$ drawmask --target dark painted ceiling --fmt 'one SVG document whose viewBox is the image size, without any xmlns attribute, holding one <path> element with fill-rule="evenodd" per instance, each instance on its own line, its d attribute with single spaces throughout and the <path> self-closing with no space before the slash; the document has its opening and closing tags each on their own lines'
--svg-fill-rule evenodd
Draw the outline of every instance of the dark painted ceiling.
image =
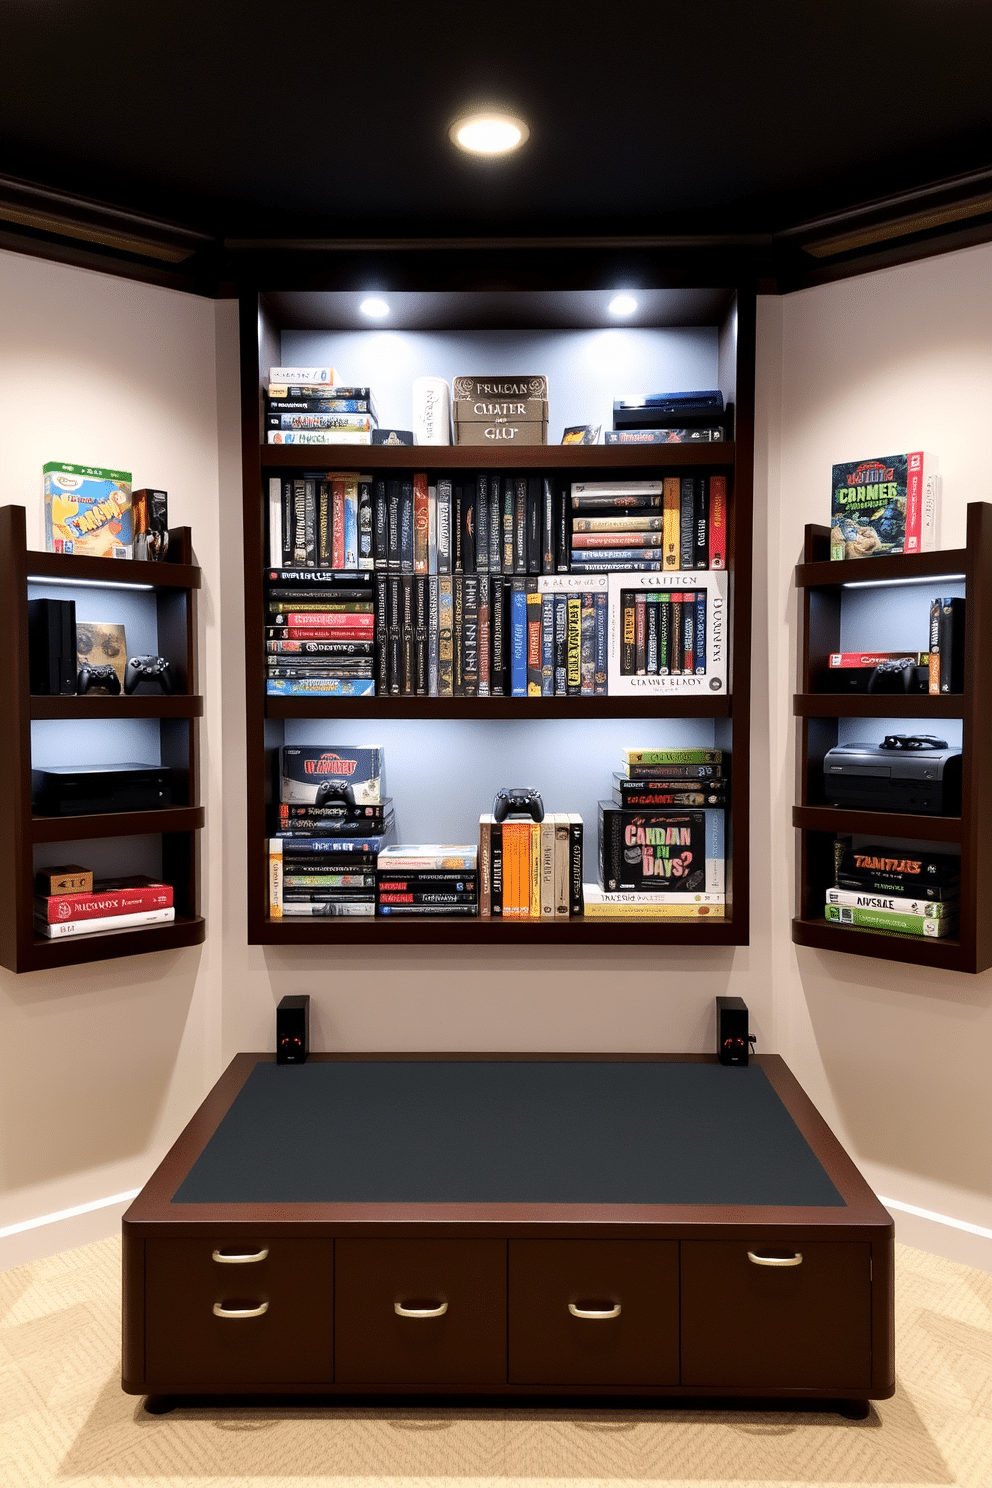
<svg viewBox="0 0 992 1488">
<path fill-rule="evenodd" d="M 0 171 L 201 229 L 216 238 L 380 235 L 770 232 L 820 214 L 992 164 L 992 3 L 982 0 L 630 0 L 622 4 L 511 3 L 507 0 L 412 0 L 408 5 L 301 0 L 256 4 L 222 0 L 175 0 L 155 7 L 122 0 L 4 0 L 0 10 Z M 518 110 L 531 123 L 532 139 L 518 156 L 493 163 L 462 156 L 446 140 L 446 123 L 466 105 L 490 100 Z"/>
</svg>

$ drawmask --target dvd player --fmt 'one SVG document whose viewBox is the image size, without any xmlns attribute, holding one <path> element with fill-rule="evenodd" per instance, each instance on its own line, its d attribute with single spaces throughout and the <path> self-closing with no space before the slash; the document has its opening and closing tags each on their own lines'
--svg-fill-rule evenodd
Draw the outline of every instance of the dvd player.
<svg viewBox="0 0 992 1488">
<path fill-rule="evenodd" d="M 149 810 L 170 806 L 173 802 L 174 771 L 168 767 L 135 762 L 65 766 L 52 766 L 31 770 L 33 807 L 36 814 L 50 816 Z"/>
</svg>

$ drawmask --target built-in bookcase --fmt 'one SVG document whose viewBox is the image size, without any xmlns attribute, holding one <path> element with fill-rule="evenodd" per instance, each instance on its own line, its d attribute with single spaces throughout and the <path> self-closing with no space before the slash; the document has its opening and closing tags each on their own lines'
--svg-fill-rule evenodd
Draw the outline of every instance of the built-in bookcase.
<svg viewBox="0 0 992 1488">
<path fill-rule="evenodd" d="M 798 726 L 797 801 L 792 817 L 798 833 L 796 909 L 792 935 L 796 944 L 965 972 L 980 972 L 992 966 L 992 918 L 988 911 L 992 880 L 992 631 L 992 504 L 979 502 L 968 504 L 965 548 L 844 562 L 829 561 L 829 528 L 807 525 L 803 562 L 795 570 L 801 605 L 800 690 L 793 701 Z M 913 845 L 961 853 L 961 894 L 958 938 L 933 939 L 830 923 L 824 919 L 825 892 L 833 881 L 835 837 L 846 834 L 911 850 Z M 892 732 L 937 734 L 963 749 L 961 816 L 841 809 L 825 803 L 823 756 L 840 741 L 877 742 Z M 929 601 L 944 594 L 965 594 L 965 689 L 959 694 L 832 695 L 824 689 L 829 653 L 860 648 L 926 650 Z"/>
<path fill-rule="evenodd" d="M 254 944 L 493 942 L 502 943 L 583 942 L 736 945 L 748 940 L 748 807 L 754 299 L 733 287 L 652 291 L 657 315 L 634 334 L 603 324 L 607 294 L 584 289 L 558 292 L 553 283 L 540 290 L 410 292 L 391 298 L 403 329 L 359 331 L 356 296 L 339 288 L 245 294 L 242 303 L 248 878 L 248 938 Z M 485 471 L 553 474 L 562 481 L 659 478 L 671 473 L 720 473 L 728 482 L 729 667 L 727 693 L 703 697 L 446 698 L 387 696 L 333 699 L 265 696 L 263 573 L 268 559 L 267 500 L 269 477 L 320 471 L 443 475 Z M 574 918 L 549 924 L 521 919 L 269 918 L 266 851 L 276 752 L 283 743 L 382 744 L 399 841 L 478 841 L 478 820 L 500 785 L 536 785 L 548 811 L 579 811 L 585 823 L 585 880 L 597 880 L 597 800 L 609 799 L 623 746 L 701 745 L 729 750 L 732 764 L 726 831 L 728 912 L 723 920 L 649 922 Z M 468 447 L 273 446 L 263 443 L 263 396 L 269 365 L 334 365 L 345 383 L 372 386 L 382 427 L 411 427 L 410 385 L 417 375 L 548 374 L 552 440 L 569 424 L 612 423 L 612 399 L 635 391 L 720 386 L 733 410 L 733 438 L 709 445 Z"/>
</svg>

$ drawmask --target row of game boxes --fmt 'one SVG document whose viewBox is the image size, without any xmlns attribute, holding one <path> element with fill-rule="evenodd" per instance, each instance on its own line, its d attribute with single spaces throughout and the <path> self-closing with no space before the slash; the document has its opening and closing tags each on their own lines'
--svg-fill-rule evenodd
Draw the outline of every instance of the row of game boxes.
<svg viewBox="0 0 992 1488">
<path fill-rule="evenodd" d="M 269 483 L 269 560 L 272 567 L 372 571 L 415 575 L 471 572 L 513 575 L 562 573 L 613 568 L 678 571 L 726 568 L 727 490 L 724 475 L 678 475 L 655 481 L 562 483 L 548 475 L 473 474 L 430 482 L 425 471 L 393 478 L 342 472 L 313 473 L 271 477 Z"/>
</svg>

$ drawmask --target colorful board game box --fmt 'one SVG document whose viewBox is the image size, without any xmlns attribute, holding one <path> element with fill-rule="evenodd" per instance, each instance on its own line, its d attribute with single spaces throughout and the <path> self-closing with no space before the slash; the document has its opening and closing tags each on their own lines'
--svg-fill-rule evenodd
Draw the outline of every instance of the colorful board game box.
<svg viewBox="0 0 992 1488">
<path fill-rule="evenodd" d="M 133 536 L 131 487 L 132 477 L 130 472 L 51 461 L 43 466 L 45 502 L 45 539 L 47 552 L 125 559 L 131 558 Z"/>
<path fill-rule="evenodd" d="M 933 550 L 936 546 L 936 529 L 939 482 L 936 457 L 921 451 L 833 465 L 832 472 L 830 559 L 854 559 Z"/>
</svg>

